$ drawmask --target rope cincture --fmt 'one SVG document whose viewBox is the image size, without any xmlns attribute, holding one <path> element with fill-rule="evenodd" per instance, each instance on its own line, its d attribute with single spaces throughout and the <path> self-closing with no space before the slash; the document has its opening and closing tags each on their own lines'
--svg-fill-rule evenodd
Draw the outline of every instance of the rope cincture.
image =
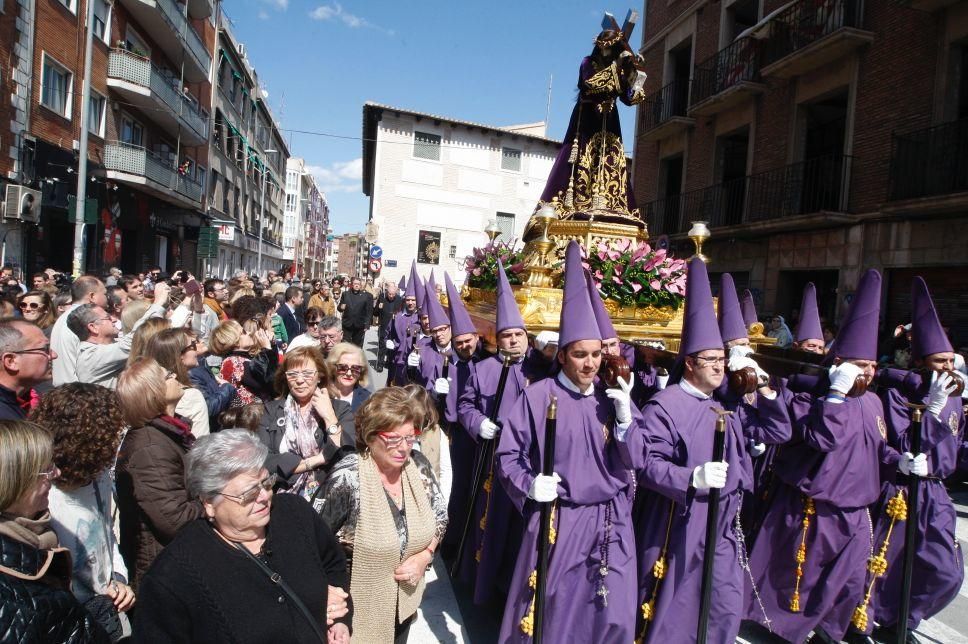
<svg viewBox="0 0 968 644">
<path fill-rule="evenodd" d="M 851 621 L 852 625 L 859 631 L 866 632 L 869 622 L 868 608 L 873 589 L 878 578 L 885 576 L 888 568 L 886 556 L 893 530 L 897 522 L 906 520 L 908 509 L 906 499 L 903 489 L 899 489 L 896 495 L 889 500 L 885 509 L 885 513 L 891 520 L 883 542 L 877 554 L 870 557 L 867 564 L 867 571 L 872 575 L 863 601 L 855 609 Z"/>
<path fill-rule="evenodd" d="M 795 560 L 797 564 L 795 573 L 796 577 L 795 588 L 789 604 L 789 610 L 798 614 L 801 610 L 799 589 L 803 574 L 803 564 L 805 563 L 807 554 L 806 543 L 807 534 L 811 523 L 811 517 L 817 513 L 813 499 L 803 494 L 803 500 L 804 516 L 802 522 L 802 528 L 801 539 L 795 555 Z"/>
<path fill-rule="evenodd" d="M 520 620 L 519 625 L 521 631 L 529 637 L 533 637 L 534 627 L 534 615 L 536 596 L 537 573 L 536 568 L 529 574 L 528 585 L 532 592 L 532 598 L 526 615 Z M 557 532 L 555 525 L 555 514 L 557 507 L 557 500 L 553 502 L 550 518 L 549 542 L 552 546 L 556 543 Z"/>
<path fill-rule="evenodd" d="M 655 616 L 655 607 L 661 583 L 665 576 L 668 568 L 667 555 L 675 509 L 675 501 L 670 503 L 669 515 L 664 543 L 657 559 L 652 568 L 652 574 L 655 581 L 652 594 L 649 600 L 641 606 L 642 616 L 644 621 L 640 636 L 635 640 L 635 644 L 642 644 L 645 640 L 648 628 Z"/>
</svg>

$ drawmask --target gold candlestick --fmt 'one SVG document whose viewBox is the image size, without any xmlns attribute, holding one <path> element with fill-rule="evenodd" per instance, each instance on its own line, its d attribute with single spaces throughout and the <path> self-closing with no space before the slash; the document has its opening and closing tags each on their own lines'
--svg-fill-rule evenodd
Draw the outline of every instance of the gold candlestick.
<svg viewBox="0 0 968 644">
<path fill-rule="evenodd" d="M 693 242 L 695 246 L 695 253 L 692 257 L 697 257 L 705 263 L 709 263 L 710 259 L 702 253 L 702 245 L 711 235 L 709 230 L 705 221 L 693 221 L 690 229 L 687 234 Z"/>
</svg>

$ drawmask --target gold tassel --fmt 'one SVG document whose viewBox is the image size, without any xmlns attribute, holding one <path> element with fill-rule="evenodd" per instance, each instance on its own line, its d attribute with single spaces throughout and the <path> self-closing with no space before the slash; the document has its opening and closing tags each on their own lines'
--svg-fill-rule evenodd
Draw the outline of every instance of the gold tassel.
<svg viewBox="0 0 968 644">
<path fill-rule="evenodd" d="M 800 594 L 799 590 L 801 581 L 803 574 L 803 564 L 805 563 L 807 554 L 806 545 L 806 540 L 809 527 L 811 523 L 810 517 L 816 514 L 814 502 L 810 497 L 803 496 L 804 512 L 802 523 L 801 541 L 796 551 L 795 558 L 797 565 L 795 573 L 796 577 L 794 592 L 790 600 L 789 607 L 790 611 L 796 613 L 800 612 Z"/>
<path fill-rule="evenodd" d="M 635 642 L 635 644 L 640 644 L 644 642 L 649 625 L 655 616 L 656 608 L 656 601 L 658 596 L 661 583 L 665 576 L 668 568 L 667 557 L 667 552 L 671 534 L 671 528 L 674 516 L 675 504 L 673 501 L 670 505 L 669 516 L 667 523 L 667 529 L 664 543 L 659 555 L 652 569 L 652 573 L 655 580 L 652 595 L 648 602 L 642 604 L 641 609 L 644 622 L 641 632 Z"/>
<path fill-rule="evenodd" d="M 899 521 L 904 521 L 907 516 L 907 508 L 906 499 L 902 490 L 898 490 L 897 494 L 889 499 L 884 512 L 891 520 L 883 542 L 876 555 L 872 555 L 867 564 L 867 569 L 871 577 L 864 599 L 855 609 L 851 621 L 852 625 L 859 631 L 866 631 L 869 622 L 868 607 L 877 578 L 882 577 L 886 574 L 888 567 L 886 556 L 895 524 Z"/>
<path fill-rule="evenodd" d="M 533 636 L 535 601 L 536 597 L 533 595 L 528 611 L 519 624 L 521 631 L 529 637 Z M 536 569 L 529 574 L 528 585 L 536 594 L 537 576 Z"/>
<path fill-rule="evenodd" d="M 556 543 L 557 531 L 555 527 L 555 514 L 557 507 L 557 502 L 555 501 L 552 506 L 550 518 L 549 542 L 552 546 Z"/>
</svg>

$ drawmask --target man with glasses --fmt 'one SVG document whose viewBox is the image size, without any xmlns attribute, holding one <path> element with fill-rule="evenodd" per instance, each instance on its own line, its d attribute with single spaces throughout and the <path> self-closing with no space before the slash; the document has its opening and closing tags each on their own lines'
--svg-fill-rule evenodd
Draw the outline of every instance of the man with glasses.
<svg viewBox="0 0 968 644">
<path fill-rule="evenodd" d="M 75 279 L 71 287 L 72 304 L 70 309 L 58 317 L 52 328 L 51 337 L 51 345 L 58 357 L 54 362 L 52 367 L 53 383 L 55 387 L 65 383 L 78 381 L 76 365 L 80 344 L 78 337 L 67 325 L 69 313 L 78 307 L 85 304 L 93 304 L 102 308 L 107 307 L 106 287 L 98 278 L 86 275 Z"/>
<path fill-rule="evenodd" d="M 119 333 L 104 308 L 94 304 L 84 304 L 74 309 L 67 317 L 67 326 L 79 339 L 79 349 L 76 366 L 76 381 L 104 386 L 111 389 L 115 388 L 118 377 L 125 366 L 130 352 L 135 332 L 148 318 L 165 316 L 170 287 L 164 282 L 155 285 L 154 302 L 134 325 L 131 333 L 124 335 L 120 341 L 116 341 Z"/>
<path fill-rule="evenodd" d="M 0 369 L 0 420 L 18 420 L 26 417 L 26 408 L 21 404 L 22 399 L 29 401 L 30 389 L 51 377 L 51 362 L 57 357 L 43 331 L 36 325 L 25 320 L 8 318 L 0 321 L 0 361 L 3 365 Z"/>
<path fill-rule="evenodd" d="M 322 313 L 318 308 L 312 307 L 306 308 L 305 319 L 306 332 L 301 334 L 290 340 L 286 348 L 287 353 L 297 348 L 309 346 L 316 347 L 320 347 L 321 342 L 320 338 L 321 334 L 321 330 L 320 326 L 323 319 Z"/>
<path fill-rule="evenodd" d="M 328 357 L 330 350 L 338 343 L 343 341 L 343 332 L 341 328 L 339 319 L 334 316 L 325 316 L 319 322 L 319 348 L 324 358 Z"/>
</svg>

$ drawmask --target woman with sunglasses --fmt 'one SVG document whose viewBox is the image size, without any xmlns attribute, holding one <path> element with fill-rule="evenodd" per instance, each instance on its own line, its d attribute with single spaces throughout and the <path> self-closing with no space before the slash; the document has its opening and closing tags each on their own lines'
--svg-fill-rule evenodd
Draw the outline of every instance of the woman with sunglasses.
<svg viewBox="0 0 968 644">
<path fill-rule="evenodd" d="M 141 585 L 140 607 L 134 623 L 134 640 L 145 642 L 322 642 L 349 644 L 351 618 L 347 603 L 348 578 L 344 555 L 332 532 L 304 500 L 285 494 L 272 494 L 276 477 L 263 466 L 269 450 L 252 433 L 241 429 L 227 429 L 200 439 L 188 454 L 186 466 L 189 494 L 203 506 L 205 516 L 189 523 L 159 556 Z"/>
<path fill-rule="evenodd" d="M 26 320 L 35 323 L 43 330 L 45 334 L 49 339 L 56 316 L 51 297 L 46 291 L 34 290 L 23 294 L 18 297 L 17 306 L 21 316 Z"/>
<path fill-rule="evenodd" d="M 323 519 L 335 532 L 347 555 L 354 609 L 353 632 L 356 642 L 405 642 L 424 592 L 424 577 L 447 526 L 447 503 L 441 493 L 430 464 L 423 454 L 413 450 L 420 428 L 436 424 L 436 414 L 433 409 L 415 403 L 405 388 L 389 387 L 376 392 L 360 409 L 357 420 L 356 452 L 348 455 L 336 464 L 313 503 Z"/>
<path fill-rule="evenodd" d="M 347 402 L 332 399 L 329 390 L 334 379 L 333 370 L 316 348 L 302 347 L 288 352 L 276 375 L 276 387 L 280 397 L 266 404 L 266 410 L 260 423 L 258 434 L 270 452 L 266 464 L 270 471 L 280 477 L 281 489 L 311 498 L 331 465 L 338 459 L 340 448 L 350 451 L 355 443 L 353 412 Z"/>
<path fill-rule="evenodd" d="M 131 427 L 123 438 L 116 465 L 116 490 L 120 520 L 120 549 L 129 573 L 130 586 L 137 594 L 139 583 L 155 558 L 185 524 L 202 515 L 201 505 L 190 496 L 185 486 L 184 456 L 195 440 L 189 423 L 176 415 L 175 410 L 184 390 L 175 373 L 164 368 L 151 358 L 144 357 L 129 365 L 122 373 L 117 384 L 117 393 L 126 423 Z"/>
<path fill-rule="evenodd" d="M 335 367 L 336 375 L 332 388 L 338 399 L 350 404 L 354 414 L 372 394 L 368 386 L 368 372 L 366 360 L 361 348 L 351 343 L 342 342 L 335 345 L 330 351 L 326 360 Z"/>
<path fill-rule="evenodd" d="M 321 342 L 320 337 L 321 328 L 320 323 L 323 317 L 321 310 L 311 306 L 305 310 L 304 318 L 306 325 L 306 332 L 292 338 L 287 345 L 286 351 L 291 351 L 297 348 L 304 347 L 319 347 Z"/>
<path fill-rule="evenodd" d="M 188 420 L 193 435 L 197 438 L 210 432 L 209 412 L 207 402 L 201 390 L 194 386 L 189 376 L 189 370 L 198 366 L 198 355 L 208 350 L 206 345 L 195 337 L 193 333 L 183 327 L 163 329 L 149 340 L 145 349 L 145 355 L 153 359 L 166 370 L 175 374 L 176 379 L 183 389 L 183 393 L 175 409 L 176 415 Z"/>
</svg>

